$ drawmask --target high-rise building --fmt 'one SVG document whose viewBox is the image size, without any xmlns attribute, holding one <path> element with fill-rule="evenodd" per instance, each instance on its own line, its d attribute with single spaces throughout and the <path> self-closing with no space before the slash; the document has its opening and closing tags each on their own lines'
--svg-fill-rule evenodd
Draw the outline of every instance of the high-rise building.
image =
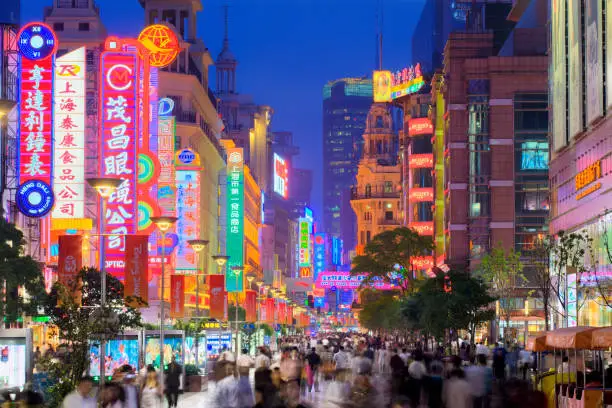
<svg viewBox="0 0 612 408">
<path fill-rule="evenodd" d="M 612 27 L 612 8 L 609 1 L 603 2 L 589 0 L 585 2 L 552 0 L 549 25 L 551 29 L 550 88 L 552 107 L 551 158 L 550 169 L 551 205 L 550 231 L 555 235 L 561 232 L 587 234 L 592 241 L 593 252 L 585 254 L 585 265 L 591 265 L 588 273 L 570 271 L 559 277 L 568 280 L 560 283 L 568 288 L 570 301 L 575 299 L 568 307 L 567 325 L 608 326 L 612 324 L 612 312 L 604 298 L 610 299 L 612 216 L 610 205 L 612 198 L 612 154 Z"/>
<path fill-rule="evenodd" d="M 329 234 L 341 237 L 344 241 L 344 248 L 348 251 L 355 247 L 356 225 L 355 215 L 346 204 L 350 203 L 348 195 L 343 202 L 343 192 L 347 192 L 355 183 L 357 168 L 362 151 L 366 119 L 372 102 L 372 84 L 371 79 L 363 78 L 345 78 L 328 82 L 323 89 L 323 231 Z"/>
<path fill-rule="evenodd" d="M 400 196 L 400 167 L 397 160 L 396 140 L 398 136 L 394 131 L 389 107 L 385 104 L 376 103 L 371 106 L 366 123 L 366 129 L 363 135 L 364 146 L 356 178 L 356 186 L 352 187 L 351 205 L 356 215 L 357 221 L 357 233 L 355 237 L 357 241 L 357 253 L 360 253 L 363 248 L 376 235 L 384 231 L 402 226 Z"/>
</svg>

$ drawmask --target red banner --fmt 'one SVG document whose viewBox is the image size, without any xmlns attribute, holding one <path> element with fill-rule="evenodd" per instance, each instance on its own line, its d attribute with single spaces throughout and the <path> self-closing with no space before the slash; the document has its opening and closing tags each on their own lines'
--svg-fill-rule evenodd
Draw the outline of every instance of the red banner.
<svg viewBox="0 0 612 408">
<path fill-rule="evenodd" d="M 209 275 L 209 284 L 210 310 L 209 317 L 217 319 L 224 319 L 226 314 L 226 298 L 224 289 L 225 287 L 225 275 Z"/>
<path fill-rule="evenodd" d="M 125 270 L 124 291 L 125 297 L 132 296 L 142 299 L 144 302 L 148 302 L 148 235 L 126 235 L 125 262 Z M 146 307 L 146 304 L 139 302 L 131 302 L 134 307 Z"/>
<path fill-rule="evenodd" d="M 67 285 L 73 282 L 82 266 L 82 235 L 62 235 L 58 237 L 59 246 L 58 267 L 58 279 L 60 283 Z"/>
<path fill-rule="evenodd" d="M 293 307 L 289 306 L 287 306 L 286 323 L 286 324 L 291 325 L 293 324 Z"/>
<path fill-rule="evenodd" d="M 285 324 L 286 320 L 286 303 L 282 302 L 280 302 L 278 306 L 278 323 L 281 324 Z"/>
<path fill-rule="evenodd" d="M 275 321 L 275 302 L 273 298 L 269 298 L 267 299 L 266 300 L 266 320 L 264 320 L 268 323 L 274 323 Z"/>
<path fill-rule="evenodd" d="M 245 317 L 246 322 L 256 322 L 257 320 L 256 300 L 257 294 L 254 290 L 247 290 L 246 293 L 245 309 L 246 313 L 246 319 Z"/>
<path fill-rule="evenodd" d="M 173 275 L 171 276 L 170 311 L 170 317 L 175 318 L 180 318 L 184 317 L 184 285 L 184 275 Z"/>
</svg>

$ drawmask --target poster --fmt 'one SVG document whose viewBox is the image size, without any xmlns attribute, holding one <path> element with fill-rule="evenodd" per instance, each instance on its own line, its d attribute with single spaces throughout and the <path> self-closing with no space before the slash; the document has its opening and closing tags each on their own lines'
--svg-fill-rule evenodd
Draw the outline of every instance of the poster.
<svg viewBox="0 0 612 408">
<path fill-rule="evenodd" d="M 0 389 L 11 387 L 22 387 L 25 385 L 26 375 L 26 348 L 25 344 L 17 344 L 13 343 L 9 344 L 5 343 L 0 345 Z"/>
<path fill-rule="evenodd" d="M 183 341 L 182 337 L 178 337 L 175 335 L 164 335 L 164 366 L 170 363 L 173 356 L 174 356 L 178 364 L 183 364 Z M 152 337 L 148 336 L 145 340 L 145 365 L 151 364 L 158 370 L 160 366 L 160 341 L 159 337 Z"/>
<path fill-rule="evenodd" d="M 585 58 L 586 64 L 585 68 L 586 76 L 586 113 L 587 125 L 591 123 L 603 114 L 603 99 L 604 93 L 602 88 L 603 78 L 603 60 L 602 15 L 602 4 L 601 0 L 585 0 L 586 7 L 585 12 L 586 47 L 585 48 L 586 54 Z"/>
<path fill-rule="evenodd" d="M 580 0 L 570 0 L 567 2 L 569 9 L 567 14 L 569 19 L 568 24 L 569 31 L 568 35 L 569 53 L 568 64 L 569 74 L 569 99 L 568 103 L 569 111 L 569 139 L 574 137 L 583 130 L 583 125 L 582 120 L 584 103 L 582 89 L 582 62 L 581 39 L 581 19 L 582 13 Z"/>
<path fill-rule="evenodd" d="M 69 286 L 77 276 L 82 266 L 82 235 L 62 235 L 58 237 L 59 246 L 58 265 L 58 278 L 59 282 Z"/>
<path fill-rule="evenodd" d="M 149 235 L 128 235 L 126 239 L 125 264 L 125 272 L 124 291 L 126 297 L 133 296 L 142 299 L 143 302 L 132 302 L 132 306 L 137 307 L 145 307 L 148 300 L 148 245 Z"/>
<path fill-rule="evenodd" d="M 209 285 L 210 291 L 209 295 L 210 301 L 210 310 L 209 317 L 217 319 L 224 319 L 225 315 L 225 296 L 224 285 L 225 275 L 210 275 L 208 279 L 209 279 Z"/>
<path fill-rule="evenodd" d="M 106 355 L 105 374 L 110 376 L 120 367 L 127 364 L 138 369 L 139 358 L 139 345 L 137 337 L 131 339 L 114 339 L 106 342 Z M 100 343 L 92 343 L 90 346 L 90 361 L 89 376 L 100 376 Z"/>
<path fill-rule="evenodd" d="M 195 358 L 196 352 L 196 348 L 195 337 L 185 337 L 185 357 L 184 355 L 185 364 L 190 364 L 195 365 L 196 361 Z M 198 345 L 197 350 L 199 366 L 204 367 L 206 363 L 206 336 L 200 336 L 198 340 Z"/>
<path fill-rule="evenodd" d="M 231 332 L 207 332 L 206 351 L 207 358 L 212 359 L 218 358 L 219 355 L 224 348 L 231 349 L 232 340 L 232 336 Z"/>
<path fill-rule="evenodd" d="M 185 298 L 184 294 L 185 284 L 185 275 L 171 275 L 170 317 L 175 318 L 180 318 L 184 317 L 184 302 Z"/>
</svg>

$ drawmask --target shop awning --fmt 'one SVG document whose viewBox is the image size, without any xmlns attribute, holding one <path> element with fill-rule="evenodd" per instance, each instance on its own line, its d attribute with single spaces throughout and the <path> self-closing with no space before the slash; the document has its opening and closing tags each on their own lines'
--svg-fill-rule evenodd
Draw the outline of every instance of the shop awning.
<svg viewBox="0 0 612 408">
<path fill-rule="evenodd" d="M 525 347 L 526 351 L 539 352 L 548 350 L 552 350 L 552 348 L 546 345 L 547 332 L 543 331 L 542 332 L 538 332 L 528 336 Z"/>
<path fill-rule="evenodd" d="M 612 327 L 608 326 L 609 327 L 604 327 L 595 329 L 592 333 L 592 349 L 607 349 L 612 347 Z"/>
<path fill-rule="evenodd" d="M 578 326 L 578 327 L 561 328 L 547 333 L 546 340 L 546 345 L 552 348 L 561 349 L 587 349 L 591 348 L 592 338 L 592 332 L 597 329 L 593 327 Z"/>
</svg>

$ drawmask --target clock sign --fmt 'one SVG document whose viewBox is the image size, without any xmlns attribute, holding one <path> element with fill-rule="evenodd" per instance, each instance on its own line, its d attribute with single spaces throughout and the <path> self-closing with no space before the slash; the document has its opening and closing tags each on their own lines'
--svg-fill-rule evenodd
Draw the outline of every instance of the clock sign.
<svg viewBox="0 0 612 408">
<path fill-rule="evenodd" d="M 22 56 L 30 60 L 43 60 L 54 55 L 57 50 L 58 44 L 57 38 L 53 30 L 46 24 L 38 22 L 33 22 L 25 25 L 19 32 L 17 37 L 18 41 L 17 42 L 19 50 Z"/>
</svg>

